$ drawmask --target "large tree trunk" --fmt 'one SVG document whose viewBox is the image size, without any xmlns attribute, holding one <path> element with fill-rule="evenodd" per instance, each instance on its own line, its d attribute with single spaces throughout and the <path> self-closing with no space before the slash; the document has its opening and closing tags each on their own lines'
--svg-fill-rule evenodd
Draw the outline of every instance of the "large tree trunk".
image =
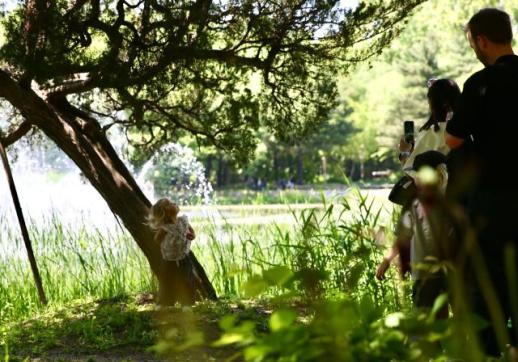
<svg viewBox="0 0 518 362">
<path fill-rule="evenodd" d="M 159 247 L 154 241 L 153 231 L 146 224 L 150 203 L 138 186 L 134 179 L 109 142 L 96 120 L 69 104 L 65 97 L 54 97 L 50 96 L 45 99 L 39 96 L 33 90 L 23 88 L 4 72 L 0 71 L 0 96 L 8 100 L 27 120 L 45 133 L 62 150 L 72 159 L 92 185 L 106 201 L 109 207 L 122 221 L 146 257 L 159 282 L 159 296 L 161 304 L 171 304 L 177 302 L 188 304 L 202 298 L 216 299 L 215 292 L 203 269 L 192 253 L 189 255 L 197 278 L 187 278 L 188 271 L 180 268 L 173 262 L 167 262 L 162 259 Z"/>
</svg>

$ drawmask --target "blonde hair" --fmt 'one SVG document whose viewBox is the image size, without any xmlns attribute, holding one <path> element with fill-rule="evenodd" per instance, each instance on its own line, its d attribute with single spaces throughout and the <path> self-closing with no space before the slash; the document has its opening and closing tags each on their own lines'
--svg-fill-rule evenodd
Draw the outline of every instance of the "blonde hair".
<svg viewBox="0 0 518 362">
<path fill-rule="evenodd" d="M 446 193 L 446 189 L 448 184 L 448 174 L 447 165 L 443 163 L 439 165 L 438 165 L 436 169 L 437 172 L 439 177 L 438 188 L 440 192 L 444 195 Z"/>
<path fill-rule="evenodd" d="M 151 208 L 148 217 L 148 224 L 152 229 L 157 229 L 161 226 L 175 220 L 178 212 L 175 212 L 173 216 L 173 220 L 168 219 L 169 215 L 166 208 L 169 204 L 176 205 L 168 198 L 160 198 Z"/>
<path fill-rule="evenodd" d="M 417 172 L 416 177 L 420 184 L 432 186 L 441 194 L 445 194 L 448 182 L 448 173 L 446 164 L 442 163 L 435 168 L 432 168 L 427 166 L 422 168 Z"/>
</svg>

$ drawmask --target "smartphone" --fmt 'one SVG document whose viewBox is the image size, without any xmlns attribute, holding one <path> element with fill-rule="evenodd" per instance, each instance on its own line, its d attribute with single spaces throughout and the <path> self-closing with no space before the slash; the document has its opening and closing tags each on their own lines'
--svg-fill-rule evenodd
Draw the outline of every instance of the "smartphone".
<svg viewBox="0 0 518 362">
<path fill-rule="evenodd" d="M 404 121 L 404 136 L 405 142 L 409 143 L 413 143 L 414 141 L 414 121 L 408 120 L 406 121 Z"/>
</svg>

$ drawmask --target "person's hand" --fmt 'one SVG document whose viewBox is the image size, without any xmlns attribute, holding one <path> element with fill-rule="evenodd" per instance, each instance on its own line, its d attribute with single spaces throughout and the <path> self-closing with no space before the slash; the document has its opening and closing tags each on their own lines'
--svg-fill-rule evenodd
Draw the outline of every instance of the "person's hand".
<svg viewBox="0 0 518 362">
<path fill-rule="evenodd" d="M 194 240 L 196 236 L 194 231 L 192 227 L 190 226 L 189 226 L 187 231 L 186 238 L 190 241 Z"/>
<path fill-rule="evenodd" d="M 411 143 L 406 142 L 404 138 L 401 138 L 399 144 L 399 148 L 400 152 L 411 152 L 412 148 L 413 148 L 413 144 Z"/>
<path fill-rule="evenodd" d="M 382 280 L 385 278 L 385 274 L 390 265 L 390 260 L 389 260 L 386 258 L 384 258 L 382 262 L 379 265 L 376 271 L 376 277 L 378 280 Z"/>
</svg>

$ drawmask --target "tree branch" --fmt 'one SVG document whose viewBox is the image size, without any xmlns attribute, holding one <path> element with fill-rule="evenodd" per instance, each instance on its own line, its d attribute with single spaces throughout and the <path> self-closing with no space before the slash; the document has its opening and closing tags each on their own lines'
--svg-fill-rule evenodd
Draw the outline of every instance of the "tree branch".
<svg viewBox="0 0 518 362">
<path fill-rule="evenodd" d="M 64 15 L 65 19 L 66 18 L 73 15 L 76 11 L 80 10 L 89 0 L 76 0 L 74 4 L 71 7 Z"/>
<path fill-rule="evenodd" d="M 32 124 L 25 120 L 19 125 L 17 129 L 10 133 L 6 136 L 4 137 L 0 132 L 0 141 L 4 147 L 8 148 L 7 147 L 15 143 L 29 132 L 32 128 Z"/>
<path fill-rule="evenodd" d="M 86 79 L 75 79 L 64 82 L 54 87 L 47 90 L 48 96 L 51 97 L 55 97 L 64 96 L 70 94 L 77 94 L 89 91 L 93 89 L 97 86 L 96 79 L 90 77 Z"/>
</svg>

